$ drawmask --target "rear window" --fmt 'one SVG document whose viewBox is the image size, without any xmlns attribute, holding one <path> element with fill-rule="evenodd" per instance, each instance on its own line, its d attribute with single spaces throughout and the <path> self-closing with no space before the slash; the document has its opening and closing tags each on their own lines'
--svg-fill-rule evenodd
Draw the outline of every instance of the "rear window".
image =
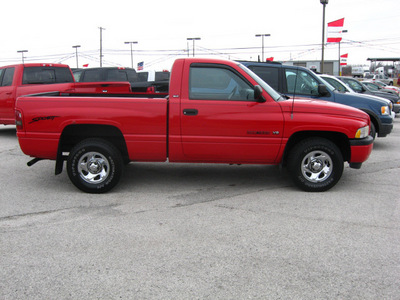
<svg viewBox="0 0 400 300">
<path fill-rule="evenodd" d="M 66 67 L 24 67 L 23 79 L 22 84 L 48 84 L 61 83 L 74 82 L 70 69 Z"/>
<path fill-rule="evenodd" d="M 170 72 L 156 72 L 155 75 L 155 81 L 169 81 L 170 76 Z"/>
<path fill-rule="evenodd" d="M 139 72 L 138 74 L 137 72 L 138 80 L 136 81 L 143 82 L 147 82 L 148 80 L 148 72 Z"/>
</svg>

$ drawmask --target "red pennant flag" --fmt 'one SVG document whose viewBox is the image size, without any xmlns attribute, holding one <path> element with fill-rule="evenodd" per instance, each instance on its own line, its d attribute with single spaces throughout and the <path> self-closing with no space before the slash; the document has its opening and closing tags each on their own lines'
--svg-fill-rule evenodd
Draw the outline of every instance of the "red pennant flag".
<svg viewBox="0 0 400 300">
<path fill-rule="evenodd" d="M 90 65 L 88 64 L 84 64 L 83 67 L 88 67 Z"/>
<path fill-rule="evenodd" d="M 274 59 L 274 57 L 270 57 L 265 60 L 267 61 L 273 61 Z"/>
<path fill-rule="evenodd" d="M 343 66 L 347 65 L 347 62 L 348 54 L 344 54 L 340 56 L 340 65 Z"/>
<path fill-rule="evenodd" d="M 335 43 L 339 43 L 342 39 L 342 31 L 344 23 L 344 18 L 334 21 L 328 23 L 327 41 L 328 43 L 332 42 Z"/>
</svg>

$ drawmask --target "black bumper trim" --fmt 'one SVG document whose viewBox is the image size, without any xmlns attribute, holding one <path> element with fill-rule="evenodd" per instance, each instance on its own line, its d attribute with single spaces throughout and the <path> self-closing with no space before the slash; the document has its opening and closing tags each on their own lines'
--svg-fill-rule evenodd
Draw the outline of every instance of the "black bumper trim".
<svg viewBox="0 0 400 300">
<path fill-rule="evenodd" d="M 374 140 L 371 135 L 361 139 L 351 139 L 350 142 L 350 146 L 364 146 L 372 144 Z"/>
</svg>

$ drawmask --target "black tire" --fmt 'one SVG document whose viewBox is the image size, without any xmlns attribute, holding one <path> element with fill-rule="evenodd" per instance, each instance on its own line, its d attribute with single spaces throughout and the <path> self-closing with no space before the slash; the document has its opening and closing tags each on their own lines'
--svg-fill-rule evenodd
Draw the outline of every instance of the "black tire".
<svg viewBox="0 0 400 300">
<path fill-rule="evenodd" d="M 371 122 L 370 137 L 371 135 L 374 140 L 376 136 L 376 128 L 372 121 Z"/>
<path fill-rule="evenodd" d="M 287 163 L 289 173 L 294 183 L 302 190 L 312 192 L 321 192 L 331 189 L 339 180 L 343 172 L 344 164 L 342 154 L 338 147 L 332 142 L 323 138 L 310 138 L 300 142 L 290 151 Z"/>
<path fill-rule="evenodd" d="M 72 183 L 79 189 L 88 193 L 104 193 L 116 186 L 122 176 L 123 170 L 123 161 L 121 153 L 110 143 L 104 140 L 92 138 L 94 139 L 86 139 L 74 146 L 69 155 L 67 162 L 67 167 L 68 175 Z"/>
</svg>

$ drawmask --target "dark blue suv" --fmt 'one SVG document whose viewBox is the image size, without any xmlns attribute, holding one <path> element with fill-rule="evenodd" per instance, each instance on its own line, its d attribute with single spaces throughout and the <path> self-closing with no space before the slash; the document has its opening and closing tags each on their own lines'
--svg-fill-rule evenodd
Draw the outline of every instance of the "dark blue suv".
<svg viewBox="0 0 400 300">
<path fill-rule="evenodd" d="M 359 109 L 365 112 L 370 116 L 371 122 L 371 136 L 375 137 L 376 133 L 380 137 L 384 137 L 392 131 L 393 125 L 393 120 L 391 116 L 391 108 L 390 101 L 386 99 L 364 95 L 343 93 L 337 91 L 325 81 L 307 68 L 295 66 L 284 65 L 280 63 L 270 62 L 266 63 L 260 62 L 256 62 L 240 61 L 240 63 L 246 66 L 277 91 L 284 95 L 317 99 L 335 102 L 351 106 Z"/>
</svg>

